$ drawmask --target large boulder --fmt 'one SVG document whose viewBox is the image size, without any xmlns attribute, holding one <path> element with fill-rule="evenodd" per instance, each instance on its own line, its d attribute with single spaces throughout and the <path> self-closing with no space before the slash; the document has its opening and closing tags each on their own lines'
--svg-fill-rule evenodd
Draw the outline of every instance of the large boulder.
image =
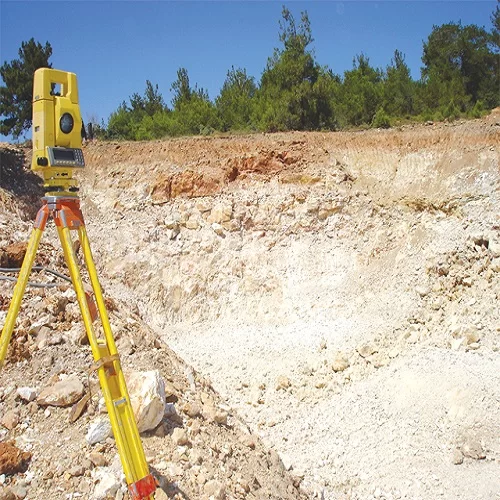
<svg viewBox="0 0 500 500">
<path fill-rule="evenodd" d="M 132 372 L 127 377 L 127 385 L 131 402 L 138 428 L 140 433 L 156 428 L 164 416 L 166 400 L 164 382 L 158 370 L 153 371 L 139 372 Z"/>
</svg>

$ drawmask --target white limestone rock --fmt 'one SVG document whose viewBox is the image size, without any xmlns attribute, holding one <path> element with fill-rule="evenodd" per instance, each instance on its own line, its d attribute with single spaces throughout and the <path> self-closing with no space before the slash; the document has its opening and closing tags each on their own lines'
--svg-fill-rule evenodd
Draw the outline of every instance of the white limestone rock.
<svg viewBox="0 0 500 500">
<path fill-rule="evenodd" d="M 138 427 L 140 433 L 156 428 L 163 418 L 165 411 L 166 398 L 165 391 L 165 385 L 158 370 L 152 371 L 130 373 L 127 378 L 127 384 L 132 406 Z"/>
<path fill-rule="evenodd" d="M 90 424 L 86 437 L 87 442 L 92 445 L 98 443 L 103 442 L 112 435 L 112 430 L 110 422 L 108 417 L 101 417 L 96 420 Z"/>
<path fill-rule="evenodd" d="M 36 398 L 37 393 L 37 389 L 32 387 L 20 387 L 17 389 L 17 393 L 22 400 L 26 402 L 31 402 L 35 400 Z"/>
<path fill-rule="evenodd" d="M 93 498 L 97 500 L 102 500 L 115 497 L 122 484 L 121 479 L 110 467 L 98 467 L 92 471 L 92 476 L 96 484 L 94 491 Z"/>
</svg>

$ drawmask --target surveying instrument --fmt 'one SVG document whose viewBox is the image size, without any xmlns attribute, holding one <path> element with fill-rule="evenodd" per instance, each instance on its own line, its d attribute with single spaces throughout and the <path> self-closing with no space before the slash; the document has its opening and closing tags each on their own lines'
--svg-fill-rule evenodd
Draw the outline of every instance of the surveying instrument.
<svg viewBox="0 0 500 500">
<path fill-rule="evenodd" d="M 97 371 L 108 414 L 130 494 L 134 500 L 153 499 L 156 488 L 156 481 L 149 471 L 131 404 L 92 255 L 78 196 L 77 180 L 73 178 L 74 168 L 84 168 L 81 132 L 82 123 L 78 101 L 77 77 L 74 73 L 45 68 L 36 70 L 34 77 L 33 108 L 33 145 L 32 170 L 43 173 L 45 196 L 37 216 L 0 338 L 0 368 L 4 363 L 8 347 L 41 238 L 49 218 L 53 217 L 78 302 L 94 359 L 93 369 Z M 77 232 L 93 294 L 85 290 L 71 235 L 72 231 Z M 100 316 L 103 334 L 97 334 L 93 323 Z M 61 91 L 55 92 L 56 86 Z"/>
</svg>

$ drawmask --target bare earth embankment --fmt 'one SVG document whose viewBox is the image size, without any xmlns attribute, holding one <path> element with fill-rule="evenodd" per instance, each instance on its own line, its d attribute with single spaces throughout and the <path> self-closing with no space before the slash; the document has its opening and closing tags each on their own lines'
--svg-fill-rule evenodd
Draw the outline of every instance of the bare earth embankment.
<svg viewBox="0 0 500 500">
<path fill-rule="evenodd" d="M 151 465 L 161 472 L 168 495 L 185 493 L 188 497 L 265 498 L 301 497 L 350 498 L 493 499 L 500 493 L 500 310 L 500 168 L 499 164 L 500 118 L 498 110 L 482 120 L 350 133 L 298 133 L 172 140 L 143 143 L 94 143 L 84 147 L 88 167 L 81 176 L 83 208 L 95 257 L 107 293 L 118 304 L 113 316 L 127 364 L 135 369 L 158 368 L 176 383 L 177 418 L 163 421 L 163 430 L 143 438 Z M 40 346 L 27 321 L 22 323 L 31 360 L 9 365 L 0 375 L 3 393 L 0 412 L 19 411 L 22 423 L 2 435 L 21 442 L 33 425 L 39 437 L 55 426 L 84 460 L 94 449 L 85 442 L 86 427 L 94 416 L 87 413 L 71 427 L 61 409 L 46 417 L 43 408 L 23 404 L 16 396 L 17 385 L 42 385 L 62 370 L 83 376 L 89 363 L 88 349 L 76 346 L 78 318 L 70 299 L 71 318 L 56 316 L 61 344 Z M 37 448 L 44 438 L 25 438 L 34 453 L 26 473 L 34 476 L 25 487 L 29 495 L 54 485 L 75 493 L 82 483 L 92 493 L 97 467 L 87 465 L 80 476 L 66 477 L 62 469 L 45 480 L 41 471 L 48 460 L 57 468 L 57 445 Z M 13 222 L 11 194 L 5 191 L 0 230 L 0 247 L 26 239 L 31 223 Z M 54 314 L 50 305 L 59 292 L 30 292 L 28 315 Z M 61 265 L 61 254 L 52 232 L 43 257 L 54 266 Z M 208 409 L 193 417 L 187 403 L 223 412 L 228 424 L 221 425 Z M 171 439 L 174 426 L 186 429 L 190 444 L 180 445 Z M 12 286 L 0 281 L 4 311 Z M 111 461 L 114 449 L 111 441 L 98 451 Z"/>
</svg>

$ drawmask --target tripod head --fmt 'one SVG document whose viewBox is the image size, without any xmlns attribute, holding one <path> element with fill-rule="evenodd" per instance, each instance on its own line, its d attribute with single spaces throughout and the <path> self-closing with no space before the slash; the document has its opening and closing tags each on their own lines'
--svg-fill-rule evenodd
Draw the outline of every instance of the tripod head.
<svg viewBox="0 0 500 500">
<path fill-rule="evenodd" d="M 33 147 L 32 170 L 42 172 L 44 180 L 44 187 L 47 196 L 71 196 L 76 197 L 78 191 L 77 180 L 72 177 L 74 168 L 83 168 L 85 164 L 83 156 L 81 132 L 82 122 L 78 100 L 77 76 L 73 73 L 47 68 L 40 68 L 34 73 L 33 108 Z M 61 90 L 55 91 L 59 85 Z"/>
</svg>

